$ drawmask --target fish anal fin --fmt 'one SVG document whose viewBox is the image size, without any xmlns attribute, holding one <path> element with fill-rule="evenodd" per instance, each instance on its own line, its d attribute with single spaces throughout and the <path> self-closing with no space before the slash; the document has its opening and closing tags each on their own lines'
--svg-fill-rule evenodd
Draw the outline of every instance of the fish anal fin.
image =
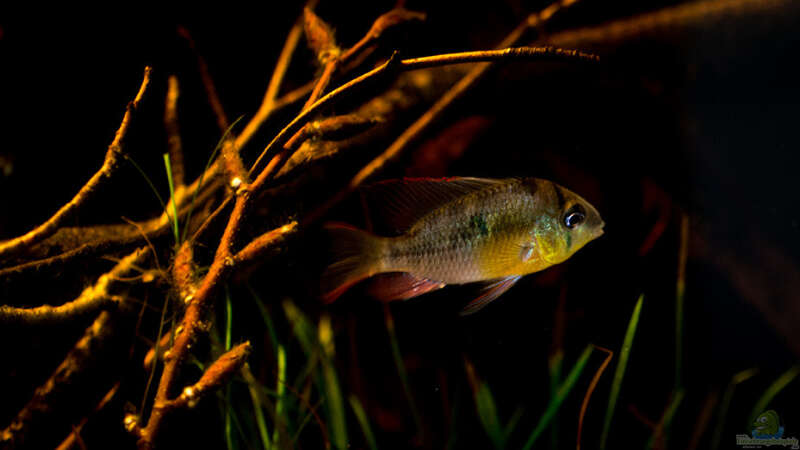
<svg viewBox="0 0 800 450">
<path fill-rule="evenodd" d="M 480 310 L 511 288 L 522 276 L 512 276 L 492 281 L 483 287 L 480 295 L 465 306 L 460 313 L 462 316 L 472 314 Z"/>
<path fill-rule="evenodd" d="M 422 217 L 445 204 L 471 193 L 504 183 L 508 180 L 501 180 L 467 177 L 453 177 L 449 178 L 405 178 L 397 180 L 390 180 L 377 183 L 365 188 L 364 192 L 367 205 L 378 229 L 384 228 L 388 231 L 401 233 L 407 230 Z"/>
<path fill-rule="evenodd" d="M 409 273 L 403 272 L 395 272 L 391 273 L 386 273 L 375 276 L 368 289 L 369 294 L 382 301 L 406 300 L 444 287 L 444 283 L 415 276 Z"/>
</svg>

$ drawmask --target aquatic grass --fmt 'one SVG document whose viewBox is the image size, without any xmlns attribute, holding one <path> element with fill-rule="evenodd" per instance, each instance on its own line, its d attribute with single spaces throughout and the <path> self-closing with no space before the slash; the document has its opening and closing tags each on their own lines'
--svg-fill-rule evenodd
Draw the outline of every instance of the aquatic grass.
<svg viewBox="0 0 800 450">
<path fill-rule="evenodd" d="M 795 365 L 782 374 L 768 387 L 755 404 L 748 417 L 747 426 L 750 426 L 755 420 L 757 416 L 764 412 L 769 404 L 780 391 L 781 391 L 799 375 L 800 375 L 800 365 Z"/>
<path fill-rule="evenodd" d="M 458 434 L 457 431 L 457 419 L 460 405 L 461 397 L 457 395 L 452 406 L 450 415 L 451 419 L 448 428 L 449 435 L 445 446 L 445 450 L 451 450 L 454 448 L 457 441 Z"/>
<path fill-rule="evenodd" d="M 364 409 L 357 397 L 353 395 L 349 395 L 349 402 L 360 426 L 366 442 L 371 450 L 378 450 L 377 442 L 370 427 L 368 418 Z"/>
<path fill-rule="evenodd" d="M 620 353 L 620 357 L 617 364 L 610 392 L 601 435 L 599 449 L 605 449 L 608 436 L 616 405 L 618 399 L 636 331 L 643 302 L 644 296 L 642 293 L 637 301 L 627 328 Z"/>
<path fill-rule="evenodd" d="M 549 398 L 555 398 L 557 394 L 559 385 L 560 385 L 562 376 L 563 360 L 563 350 L 559 347 L 548 359 L 549 383 Z M 558 441 L 558 431 L 559 431 L 557 418 L 554 418 L 551 428 L 551 450 L 559 450 Z"/>
<path fill-rule="evenodd" d="M 231 386 L 229 383 L 225 388 L 224 417 L 224 433 L 227 450 L 232 450 L 234 447 L 231 424 L 233 412 L 231 406 Z M 224 341 L 224 349 L 226 352 L 231 349 L 232 333 L 232 303 L 229 288 L 226 284 L 225 289 L 225 318 Z"/>
<path fill-rule="evenodd" d="M 263 406 L 261 402 L 261 395 L 259 391 L 261 386 L 255 378 L 247 365 L 241 370 L 247 384 L 254 412 L 256 425 L 260 440 L 264 450 L 271 450 L 272 446 L 266 421 L 263 410 Z"/>
<path fill-rule="evenodd" d="M 293 333 L 298 340 L 307 357 L 315 352 L 316 342 L 316 330 L 304 313 L 290 300 L 286 299 L 282 303 L 286 317 L 291 325 Z"/>
<path fill-rule="evenodd" d="M 283 417 L 284 412 L 286 377 L 286 369 L 287 365 L 285 348 L 279 344 L 277 346 L 277 369 L 276 396 L 275 413 L 276 417 Z M 273 446 L 277 446 L 279 441 L 279 430 L 276 426 L 272 440 Z"/>
<path fill-rule="evenodd" d="M 163 156 L 164 163 L 167 175 L 169 190 L 171 198 L 172 215 L 173 225 L 173 230 L 176 246 L 179 244 L 179 227 L 174 184 L 170 158 L 168 153 L 164 153 Z"/>
<path fill-rule="evenodd" d="M 143 178 L 151 189 L 155 195 L 162 209 L 162 210 L 166 210 L 166 204 L 156 188 L 154 184 L 150 178 L 141 167 L 137 164 L 133 158 L 128 155 L 124 155 L 125 159 L 130 162 Z"/>
<path fill-rule="evenodd" d="M 335 351 L 333 337 L 333 332 L 329 316 L 322 316 L 319 323 L 319 341 L 321 345 L 323 355 L 321 359 L 327 408 L 331 424 L 332 441 L 338 449 L 346 449 L 348 440 L 347 437 L 347 431 L 343 396 L 340 388 L 335 367 L 332 359 Z"/>
<path fill-rule="evenodd" d="M 506 443 L 510 435 L 516 427 L 524 412 L 522 407 L 517 408 L 505 426 L 501 422 L 493 395 L 487 383 L 479 378 L 476 374 L 473 364 L 465 358 L 464 362 L 468 381 L 473 392 L 473 398 L 479 419 L 487 435 L 496 449 L 502 449 L 506 447 Z"/>
<path fill-rule="evenodd" d="M 564 400 L 569 394 L 582 373 L 593 350 L 592 346 L 588 345 L 584 350 L 579 358 L 559 388 L 556 397 L 551 399 L 545 411 L 523 447 L 523 450 L 529 450 L 549 424 L 557 412 Z"/>
<path fill-rule="evenodd" d="M 186 226 L 184 228 L 181 238 L 181 242 L 185 241 L 188 230 L 191 223 L 191 220 L 198 194 L 203 185 L 205 175 L 208 171 L 217 154 L 220 150 L 223 144 L 227 140 L 234 126 L 245 116 L 240 116 L 227 128 L 217 143 L 206 163 L 205 167 L 199 178 L 197 189 L 194 190 L 185 221 Z"/>
<path fill-rule="evenodd" d="M 478 379 L 474 367 L 469 361 L 465 359 L 465 366 L 468 380 L 471 387 L 478 417 L 486 433 L 496 449 L 503 449 L 505 441 L 505 433 L 498 416 L 496 405 L 491 391 L 486 383 Z"/>
<path fill-rule="evenodd" d="M 580 450 L 583 425 L 585 414 L 588 408 L 588 405 L 592 395 L 600 379 L 613 358 L 614 352 L 608 349 L 597 346 L 593 347 L 608 354 L 606 358 L 596 372 L 590 383 L 581 406 L 578 424 L 576 442 L 576 449 Z"/>
<path fill-rule="evenodd" d="M 711 450 L 715 450 L 719 447 L 728 411 L 730 407 L 736 387 L 740 384 L 755 376 L 760 371 L 756 368 L 752 368 L 737 373 L 732 377 L 723 395 L 712 440 Z"/>
<path fill-rule="evenodd" d="M 655 444 L 661 440 L 666 439 L 669 428 L 677 410 L 685 396 L 685 391 L 681 389 L 673 394 L 671 399 L 649 439 L 645 448 L 649 449 L 654 448 Z M 666 443 L 661 442 L 658 448 L 666 448 Z"/>
<path fill-rule="evenodd" d="M 683 322 L 684 312 L 685 276 L 688 253 L 689 225 L 689 219 L 687 215 L 683 214 L 681 222 L 679 255 L 678 260 L 678 270 L 676 286 L 675 315 L 675 366 L 674 385 L 673 392 L 679 391 L 682 387 L 683 342 L 684 328 Z"/>
<path fill-rule="evenodd" d="M 418 435 L 422 437 L 423 431 L 423 427 L 413 395 L 410 386 L 396 335 L 394 321 L 388 304 L 384 306 L 384 315 L 385 323 L 390 342 L 394 362 L 398 372 L 406 399 L 407 400 Z"/>
<path fill-rule="evenodd" d="M 713 390 L 707 394 L 706 398 L 696 420 L 695 421 L 696 425 L 687 445 L 687 450 L 694 450 L 698 448 L 701 439 L 708 428 L 713 414 L 718 402 L 720 393 L 719 390 Z"/>
<path fill-rule="evenodd" d="M 273 320 L 271 315 L 263 300 L 249 283 L 247 283 L 247 287 L 251 295 L 255 301 L 255 303 L 258 308 L 270 338 L 270 342 L 272 346 L 274 353 L 278 354 L 278 347 L 279 343 Z"/>
</svg>

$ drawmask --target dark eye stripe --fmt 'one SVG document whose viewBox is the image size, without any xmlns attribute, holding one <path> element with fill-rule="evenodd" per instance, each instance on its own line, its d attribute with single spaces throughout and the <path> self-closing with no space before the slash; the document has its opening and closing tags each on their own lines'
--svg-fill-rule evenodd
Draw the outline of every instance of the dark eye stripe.
<svg viewBox="0 0 800 450">
<path fill-rule="evenodd" d="M 563 210 L 564 207 L 566 202 L 565 196 L 561 188 L 561 187 L 556 184 L 551 182 L 552 185 L 554 190 L 557 197 L 558 206 L 558 210 Z"/>
</svg>

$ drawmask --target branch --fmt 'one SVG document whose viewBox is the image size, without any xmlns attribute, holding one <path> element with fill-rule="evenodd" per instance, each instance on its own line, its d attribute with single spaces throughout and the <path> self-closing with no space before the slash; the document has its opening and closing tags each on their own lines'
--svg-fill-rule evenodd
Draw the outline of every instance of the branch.
<svg viewBox="0 0 800 450">
<path fill-rule="evenodd" d="M 202 396 L 218 388 L 229 380 L 244 364 L 252 348 L 251 343 L 248 341 L 234 347 L 225 353 L 206 370 L 198 382 L 191 386 L 185 388 L 177 398 L 169 403 L 170 407 L 176 408 L 187 407 L 191 408 L 195 406 Z"/>
<path fill-rule="evenodd" d="M 401 60 L 396 60 L 395 56 L 376 68 L 344 84 L 323 97 L 302 112 L 278 133 L 262 152 L 249 171 L 251 175 L 265 156 L 273 151 L 301 128 L 313 114 L 339 100 L 345 95 L 382 76 L 392 73 L 447 65 L 486 61 L 517 60 L 555 60 L 600 61 L 597 56 L 579 51 L 548 47 L 520 47 L 500 50 L 464 52 Z M 259 184 L 258 178 L 253 184 Z"/>
<path fill-rule="evenodd" d="M 246 266 L 252 264 L 277 245 L 283 242 L 298 231 L 298 224 L 295 220 L 285 225 L 265 233 L 253 240 L 234 256 L 234 264 L 241 266 Z"/>
<path fill-rule="evenodd" d="M 82 414 L 85 406 L 95 401 L 94 394 L 101 395 L 100 389 L 108 389 L 99 383 L 95 372 L 91 376 L 85 375 L 90 368 L 100 368 L 107 371 L 117 370 L 121 366 L 116 357 L 121 354 L 108 351 L 117 347 L 107 340 L 114 335 L 122 335 L 119 323 L 115 322 L 111 313 L 103 311 L 87 329 L 84 334 L 46 382 L 35 391 L 32 398 L 16 416 L 7 428 L 0 430 L 0 447 L 9 448 L 26 446 L 35 447 L 34 442 L 44 445 L 47 439 L 52 439 L 53 426 L 48 423 L 54 414 Z"/>
<path fill-rule="evenodd" d="M 82 418 L 65 439 L 59 445 L 55 450 L 69 450 L 75 446 L 76 441 L 81 440 L 79 435 L 81 430 L 89 420 L 89 416 Z M 117 382 L 106 394 L 97 405 L 92 412 L 92 414 L 98 413 L 108 405 L 114 398 L 120 386 L 120 382 Z"/>
<path fill-rule="evenodd" d="M 27 262 L 14 266 L 0 269 L 0 278 L 7 282 L 9 278 L 35 274 L 40 277 L 42 270 L 60 267 L 75 260 L 92 256 L 105 252 L 128 251 L 144 244 L 147 239 L 155 239 L 167 235 L 171 226 L 169 220 L 170 216 L 163 212 L 160 216 L 144 222 L 139 226 L 127 227 L 123 232 L 121 225 L 73 228 L 62 228 L 48 239 L 39 244 L 39 246 L 47 244 L 52 248 L 63 244 L 72 248 L 54 256 Z M 201 177 L 181 191 L 175 192 L 180 216 L 186 216 L 191 207 L 190 203 L 196 189 L 200 190 L 195 200 L 195 204 L 201 204 L 215 194 L 220 185 L 218 181 L 212 179 L 218 169 L 215 163 L 204 176 L 202 187 L 199 183 Z M 171 198 L 167 206 L 171 210 Z M 58 236 L 64 234 L 63 239 Z"/>
<path fill-rule="evenodd" d="M 275 109 L 277 105 L 275 100 L 291 60 L 291 58 L 298 44 L 303 28 L 302 18 L 298 18 L 288 35 L 271 78 L 266 92 L 262 102 L 259 108 L 254 116 L 237 137 L 234 142 L 236 148 L 241 149 L 252 137 Z M 312 0 L 306 6 L 311 9 L 316 4 L 316 0 Z"/>
<path fill-rule="evenodd" d="M 171 75 L 168 80 L 168 89 L 165 103 L 164 122 L 167 135 L 168 149 L 174 182 L 176 189 L 183 189 L 185 180 L 184 160 L 183 156 L 182 145 L 178 122 L 177 102 L 180 94 L 177 76 Z"/>
<path fill-rule="evenodd" d="M 126 276 L 133 270 L 135 265 L 139 264 L 147 253 L 146 248 L 139 248 L 124 258 L 109 272 L 99 277 L 95 284 L 87 288 L 74 300 L 58 306 L 45 305 L 32 308 L 18 308 L 0 304 L 0 324 L 7 325 L 33 325 L 67 321 L 79 317 L 120 302 L 122 297 L 108 293 L 109 289 L 118 278 Z"/>
<path fill-rule="evenodd" d="M 664 29 L 674 30 L 680 27 L 697 26 L 708 27 L 709 19 L 714 18 L 718 19 L 726 16 L 751 16 L 758 13 L 768 11 L 777 11 L 780 7 L 792 3 L 786 0 L 708 0 L 686 3 L 631 17 L 591 27 L 555 33 L 546 37 L 544 41 L 553 45 L 564 45 L 607 44 L 637 38 L 645 34 L 655 34 Z"/>
<path fill-rule="evenodd" d="M 387 30 L 401 24 L 412 21 L 423 21 L 427 18 L 424 13 L 407 10 L 403 8 L 396 8 L 376 18 L 370 29 L 361 40 L 360 40 L 349 49 L 344 52 L 341 57 L 342 64 L 349 62 L 357 55 L 377 43 Z"/>
<path fill-rule="evenodd" d="M 140 448 L 152 448 L 159 426 L 164 417 L 176 409 L 193 408 L 203 396 L 216 389 L 228 381 L 244 364 L 252 348 L 250 342 L 248 341 L 234 347 L 225 353 L 206 370 L 198 382 L 185 388 L 179 396 L 171 400 L 165 398 L 156 400 L 147 426 L 143 428 L 139 425 L 139 417 L 132 414 L 127 415 L 124 420 L 126 429 L 138 437 Z"/>
<path fill-rule="evenodd" d="M 224 132 L 229 126 L 229 122 L 208 69 L 207 63 L 197 49 L 195 42 L 188 29 L 182 26 L 178 26 L 178 34 L 184 38 L 195 55 L 202 82 L 207 94 L 208 100 L 215 115 L 219 129 Z"/>
<path fill-rule="evenodd" d="M 128 104 L 121 123 L 112 142 L 109 146 L 102 166 L 89 180 L 70 201 L 60 208 L 55 214 L 42 224 L 22 236 L 0 243 L 0 259 L 7 258 L 44 239 L 53 234 L 105 181 L 109 179 L 118 167 L 119 158 L 122 154 L 122 142 L 127 134 L 132 115 L 137 109 L 150 81 L 151 67 L 145 67 L 144 77 L 138 92 L 133 101 Z"/>
</svg>

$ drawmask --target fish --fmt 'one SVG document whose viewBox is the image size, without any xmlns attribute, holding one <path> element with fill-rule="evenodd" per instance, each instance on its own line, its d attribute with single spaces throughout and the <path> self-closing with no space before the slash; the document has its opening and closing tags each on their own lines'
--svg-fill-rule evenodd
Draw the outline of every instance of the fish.
<svg viewBox="0 0 800 450">
<path fill-rule="evenodd" d="M 372 277 L 376 278 L 368 292 L 382 301 L 405 300 L 452 285 L 476 283 L 481 285 L 477 297 L 462 310 L 462 314 L 471 314 L 481 309 L 512 287 L 521 277 L 563 262 L 588 243 L 602 235 L 605 224 L 597 210 L 579 195 L 551 181 L 537 178 L 494 179 L 465 177 L 452 177 L 443 179 L 409 178 L 379 182 L 369 188 L 370 198 L 378 205 L 382 220 L 393 226 L 397 235 L 383 236 L 343 223 L 330 222 L 324 225 L 331 241 L 332 263 L 322 272 L 321 283 L 322 300 L 332 302 L 357 283 Z"/>
</svg>

